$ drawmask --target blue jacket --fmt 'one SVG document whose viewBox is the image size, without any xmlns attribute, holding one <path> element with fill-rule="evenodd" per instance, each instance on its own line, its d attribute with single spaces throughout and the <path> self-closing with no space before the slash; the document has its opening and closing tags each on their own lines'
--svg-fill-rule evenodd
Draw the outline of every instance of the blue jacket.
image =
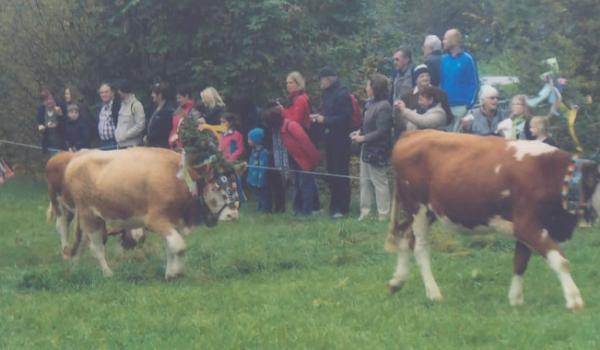
<svg viewBox="0 0 600 350">
<path fill-rule="evenodd" d="M 258 188 L 262 188 L 266 187 L 266 175 L 267 169 L 257 168 L 253 166 L 269 167 L 269 153 L 265 148 L 261 146 L 262 147 L 253 147 L 249 159 L 248 164 L 249 164 L 247 176 L 247 182 L 251 187 Z"/>
<path fill-rule="evenodd" d="M 88 123 L 85 119 L 80 116 L 77 120 L 72 120 L 68 118 L 65 127 L 65 139 L 67 148 L 74 148 L 75 150 L 79 150 L 83 148 L 90 148 L 90 132 L 91 130 Z"/>
<path fill-rule="evenodd" d="M 447 93 L 450 106 L 466 106 L 468 110 L 474 104 L 479 87 L 479 80 L 476 63 L 473 57 L 468 53 L 463 51 L 455 57 L 450 54 L 444 54 L 442 58 L 441 67 L 441 88 Z"/>
</svg>

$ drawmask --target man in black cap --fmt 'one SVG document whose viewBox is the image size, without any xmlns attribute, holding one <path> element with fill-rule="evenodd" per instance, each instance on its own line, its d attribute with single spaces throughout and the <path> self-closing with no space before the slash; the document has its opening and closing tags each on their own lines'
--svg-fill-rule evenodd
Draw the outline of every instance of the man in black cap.
<svg viewBox="0 0 600 350">
<path fill-rule="evenodd" d="M 434 96 L 436 101 L 439 102 L 446 113 L 447 119 L 447 125 L 451 125 L 453 121 L 453 117 L 450 106 L 449 106 L 447 94 L 440 88 L 432 85 L 431 80 L 431 75 L 428 66 L 425 64 L 420 64 L 414 68 L 415 87 L 412 91 L 403 95 L 401 99 L 405 103 L 406 108 L 414 110 L 419 108 L 418 100 L 419 92 L 429 87 Z M 397 105 L 398 100 L 396 100 L 394 106 L 396 110 L 398 110 Z"/>
<path fill-rule="evenodd" d="M 331 66 L 326 66 L 319 71 L 320 86 L 322 90 L 320 113 L 312 116 L 313 122 L 324 125 L 324 141 L 326 150 L 327 170 L 330 174 L 349 176 L 349 168 L 351 141 L 350 137 L 353 108 L 349 91 L 339 83 L 336 71 Z M 330 212 L 333 218 L 341 218 L 349 213 L 350 199 L 350 178 L 334 177 L 328 177 L 331 196 L 330 205 Z"/>
</svg>

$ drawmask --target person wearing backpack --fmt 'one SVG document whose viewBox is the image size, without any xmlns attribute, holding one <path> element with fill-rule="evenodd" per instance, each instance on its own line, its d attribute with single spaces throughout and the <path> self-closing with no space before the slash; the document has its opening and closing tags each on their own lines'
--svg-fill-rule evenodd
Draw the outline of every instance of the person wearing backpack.
<svg viewBox="0 0 600 350">
<path fill-rule="evenodd" d="M 331 196 L 330 203 L 330 213 L 333 218 L 341 218 L 349 213 L 350 203 L 350 183 L 349 174 L 350 151 L 351 141 L 349 135 L 352 129 L 352 120 L 353 110 L 352 99 L 348 89 L 343 86 L 338 79 L 337 73 L 332 67 L 326 66 L 319 71 L 320 84 L 322 91 L 320 113 L 312 116 L 313 121 L 324 126 L 324 140 L 326 155 L 327 172 L 335 176 L 328 177 L 329 187 Z"/>
<path fill-rule="evenodd" d="M 299 216 L 311 216 L 315 210 L 315 202 L 314 197 L 317 193 L 316 189 L 315 176 L 311 173 L 317 167 L 320 162 L 320 153 L 312 143 L 302 126 L 296 122 L 283 117 L 278 107 L 274 106 L 266 109 L 262 113 L 264 121 L 268 128 L 277 132 L 280 136 L 289 156 L 289 161 L 290 167 L 293 171 L 294 181 L 294 192 L 293 207 L 294 215 Z"/>
</svg>

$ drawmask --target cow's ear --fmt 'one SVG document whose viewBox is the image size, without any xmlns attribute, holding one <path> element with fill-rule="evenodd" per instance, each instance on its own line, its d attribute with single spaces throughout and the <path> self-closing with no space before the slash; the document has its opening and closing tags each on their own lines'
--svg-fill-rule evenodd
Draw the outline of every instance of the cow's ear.
<svg viewBox="0 0 600 350">
<path fill-rule="evenodd" d="M 247 168 L 247 164 L 246 162 L 242 162 L 233 165 L 234 169 L 235 173 L 241 176 L 246 170 Z"/>
</svg>

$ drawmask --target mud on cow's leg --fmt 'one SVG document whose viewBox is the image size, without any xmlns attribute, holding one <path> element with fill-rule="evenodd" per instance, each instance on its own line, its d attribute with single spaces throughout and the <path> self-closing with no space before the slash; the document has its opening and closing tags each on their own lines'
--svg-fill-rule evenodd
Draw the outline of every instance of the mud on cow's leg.
<svg viewBox="0 0 600 350">
<path fill-rule="evenodd" d="M 527 246 L 516 240 L 513 262 L 513 275 L 508 296 L 510 305 L 516 306 L 524 304 L 523 283 L 523 276 L 527 268 L 529 260 L 531 256 L 531 250 Z"/>
<path fill-rule="evenodd" d="M 580 291 L 574 282 L 570 273 L 568 261 L 562 252 L 558 243 L 553 240 L 545 229 L 530 231 L 532 230 L 519 230 L 515 224 L 515 231 L 518 239 L 526 244 L 532 249 L 538 252 L 545 257 L 549 266 L 557 275 L 561 284 L 566 303 L 566 307 L 571 311 L 577 311 L 583 308 L 584 304 Z"/>
</svg>

